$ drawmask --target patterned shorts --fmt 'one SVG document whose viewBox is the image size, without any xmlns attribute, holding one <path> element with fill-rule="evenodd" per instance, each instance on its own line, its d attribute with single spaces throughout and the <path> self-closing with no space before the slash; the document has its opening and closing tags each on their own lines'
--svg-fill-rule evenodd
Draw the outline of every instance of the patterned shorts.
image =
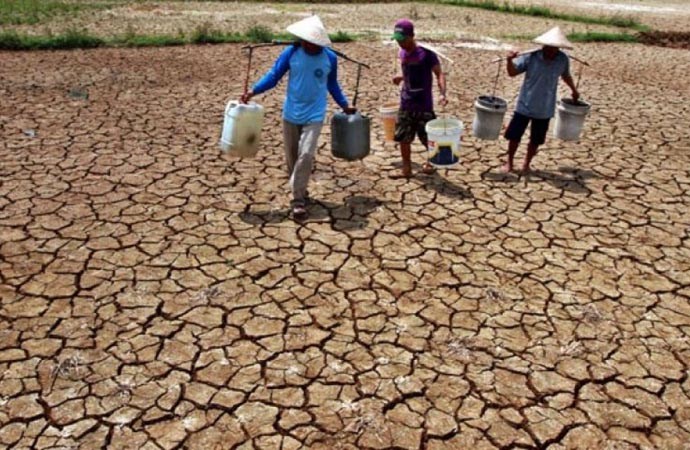
<svg viewBox="0 0 690 450">
<path fill-rule="evenodd" d="M 418 136 L 423 145 L 427 146 L 427 135 L 425 127 L 428 122 L 436 118 L 435 112 L 414 112 L 399 110 L 398 113 L 394 140 L 397 142 L 410 143 L 414 140 L 415 136 Z"/>
</svg>

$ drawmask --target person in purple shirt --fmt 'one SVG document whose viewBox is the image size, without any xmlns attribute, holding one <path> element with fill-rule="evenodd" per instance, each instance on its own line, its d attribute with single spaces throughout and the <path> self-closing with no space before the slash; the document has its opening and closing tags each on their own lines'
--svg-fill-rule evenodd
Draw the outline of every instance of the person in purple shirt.
<svg viewBox="0 0 690 450">
<path fill-rule="evenodd" d="M 433 84 L 433 76 L 436 75 L 440 94 L 439 104 L 446 105 L 446 81 L 437 55 L 432 51 L 417 44 L 415 40 L 413 23 L 407 19 L 400 19 L 395 24 L 393 39 L 397 41 L 400 48 L 399 55 L 402 73 L 393 78 L 393 83 L 399 86 L 402 81 L 400 101 L 395 133 L 395 141 L 399 143 L 402 159 L 402 171 L 394 174 L 390 178 L 408 178 L 412 176 L 411 159 L 411 145 L 417 135 L 422 143 L 426 148 L 428 139 L 425 127 L 427 123 L 435 118 L 432 90 Z M 427 161 L 421 170 L 425 173 L 433 173 L 433 168 Z"/>
</svg>

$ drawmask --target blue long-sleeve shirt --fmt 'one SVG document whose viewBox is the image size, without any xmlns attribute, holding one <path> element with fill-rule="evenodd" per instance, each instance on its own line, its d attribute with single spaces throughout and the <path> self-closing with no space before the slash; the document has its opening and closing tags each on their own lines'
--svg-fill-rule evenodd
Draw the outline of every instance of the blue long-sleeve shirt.
<svg viewBox="0 0 690 450">
<path fill-rule="evenodd" d="M 327 94 L 329 93 L 340 107 L 344 108 L 348 106 L 348 100 L 342 91 L 337 78 L 337 57 L 334 52 L 327 48 L 314 55 L 309 54 L 301 47 L 289 47 L 282 52 L 271 69 L 253 86 L 253 93 L 259 94 L 275 87 L 288 70 L 289 76 L 286 96 L 283 108 L 283 119 L 289 122 L 300 125 L 325 121 L 327 105 Z"/>
</svg>

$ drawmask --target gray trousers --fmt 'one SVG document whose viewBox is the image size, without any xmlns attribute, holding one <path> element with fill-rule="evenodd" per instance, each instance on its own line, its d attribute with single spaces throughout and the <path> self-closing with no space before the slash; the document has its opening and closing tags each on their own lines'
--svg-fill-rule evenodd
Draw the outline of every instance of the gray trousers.
<svg viewBox="0 0 690 450">
<path fill-rule="evenodd" d="M 288 174 L 290 178 L 289 181 L 293 196 L 293 202 L 304 202 L 307 191 L 307 187 L 312 170 L 314 158 L 317 147 L 317 143 L 323 124 L 321 123 L 316 123 L 304 125 L 297 125 L 284 120 L 283 123 L 283 132 Z"/>
</svg>

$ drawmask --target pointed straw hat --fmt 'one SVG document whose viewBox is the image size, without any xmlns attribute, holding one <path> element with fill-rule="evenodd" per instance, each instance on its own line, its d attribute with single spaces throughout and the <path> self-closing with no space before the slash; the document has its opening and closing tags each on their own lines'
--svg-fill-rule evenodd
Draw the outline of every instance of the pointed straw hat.
<svg viewBox="0 0 690 450">
<path fill-rule="evenodd" d="M 331 46 L 331 42 L 323 24 L 318 16 L 314 15 L 293 24 L 287 27 L 287 31 L 297 37 L 303 40 L 322 47 Z"/>
<path fill-rule="evenodd" d="M 573 48 L 573 45 L 567 38 L 560 28 L 561 27 L 556 26 L 543 34 L 535 38 L 533 42 L 546 46 L 571 49 Z"/>
</svg>

